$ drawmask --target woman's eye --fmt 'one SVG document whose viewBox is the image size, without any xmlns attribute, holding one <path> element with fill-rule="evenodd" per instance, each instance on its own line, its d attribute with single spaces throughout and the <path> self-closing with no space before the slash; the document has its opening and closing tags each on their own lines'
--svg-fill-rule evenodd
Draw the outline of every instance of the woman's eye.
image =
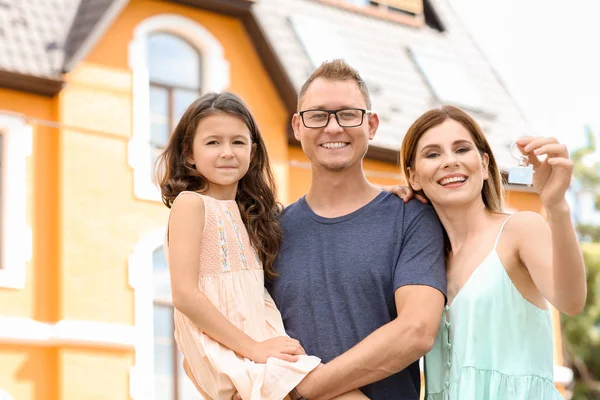
<svg viewBox="0 0 600 400">
<path fill-rule="evenodd" d="M 470 149 L 466 147 L 462 147 L 464 148 L 460 148 L 455 151 L 458 153 L 465 153 L 469 151 L 470 151 Z"/>
<path fill-rule="evenodd" d="M 433 153 L 433 152 L 431 153 L 427 153 L 425 157 L 428 158 L 434 158 L 438 156 L 440 154 L 436 153 Z"/>
</svg>

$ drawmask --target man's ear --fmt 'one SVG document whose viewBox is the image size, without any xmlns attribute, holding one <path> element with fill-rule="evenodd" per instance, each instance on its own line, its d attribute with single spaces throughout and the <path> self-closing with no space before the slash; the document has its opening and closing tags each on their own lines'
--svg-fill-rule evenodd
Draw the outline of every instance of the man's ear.
<svg viewBox="0 0 600 400">
<path fill-rule="evenodd" d="M 483 179 L 485 180 L 489 179 L 489 155 L 486 153 L 484 153 L 482 157 L 482 161 Z"/>
<path fill-rule="evenodd" d="M 412 168 L 408 168 L 409 175 L 408 180 L 409 178 L 409 184 L 414 191 L 418 191 L 423 189 L 421 185 L 418 177 Z"/>
<path fill-rule="evenodd" d="M 300 141 L 300 124 L 302 123 L 302 119 L 300 115 L 297 113 L 295 113 L 292 118 L 292 127 L 296 140 Z"/>
<path fill-rule="evenodd" d="M 369 140 L 373 140 L 374 137 L 378 128 L 380 122 L 377 114 L 375 113 L 371 113 L 371 115 L 367 116 L 368 120 L 369 132 Z"/>
</svg>

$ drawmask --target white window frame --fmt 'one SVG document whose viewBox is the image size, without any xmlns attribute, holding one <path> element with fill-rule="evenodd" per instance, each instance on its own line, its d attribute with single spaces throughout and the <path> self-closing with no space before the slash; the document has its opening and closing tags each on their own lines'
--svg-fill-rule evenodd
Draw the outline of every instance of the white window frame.
<svg viewBox="0 0 600 400">
<path fill-rule="evenodd" d="M 161 202 L 160 191 L 152 180 L 153 167 L 151 162 L 149 96 L 149 73 L 147 61 L 147 40 L 149 35 L 154 32 L 167 32 L 178 36 L 190 43 L 201 55 L 201 89 L 203 93 L 214 91 L 220 92 L 228 88 L 230 84 L 230 65 L 224 56 L 223 47 L 213 34 L 204 27 L 191 19 L 175 14 L 160 14 L 147 19 L 140 23 L 134 30 L 133 39 L 129 45 L 129 66 L 132 71 L 133 99 L 133 134 L 128 147 L 128 162 L 133 171 L 134 196 L 141 199 Z"/>
<path fill-rule="evenodd" d="M 14 398 L 6 391 L 0 388 L 0 400 L 14 400 Z"/>
<path fill-rule="evenodd" d="M 130 372 L 130 397 L 134 400 L 154 400 L 155 396 L 154 389 L 154 344 L 153 309 L 154 305 L 153 288 L 153 252 L 164 244 L 164 239 L 167 227 L 161 227 L 144 235 L 136 245 L 128 263 L 129 285 L 134 289 L 134 315 L 135 321 L 134 325 L 137 339 L 135 347 L 135 363 Z"/>
<path fill-rule="evenodd" d="M 0 133 L 3 137 L 2 152 L 2 160 L 3 164 L 1 181 L 2 187 L 2 206 L 0 211 L 2 215 L 2 252 L 0 274 L 0 288 L 21 289 L 25 287 L 27 263 L 31 260 L 32 246 L 32 239 L 31 229 L 27 223 L 27 160 L 32 150 L 32 127 L 28 125 L 23 117 L 0 112 Z"/>
</svg>

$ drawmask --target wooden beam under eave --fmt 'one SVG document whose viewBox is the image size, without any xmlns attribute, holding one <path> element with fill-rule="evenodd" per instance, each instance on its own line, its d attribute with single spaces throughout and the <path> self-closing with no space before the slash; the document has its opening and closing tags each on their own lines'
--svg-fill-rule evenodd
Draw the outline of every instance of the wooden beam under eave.
<svg viewBox="0 0 600 400">
<path fill-rule="evenodd" d="M 8 71 L 0 70 L 0 88 L 10 89 L 49 97 L 53 97 L 60 92 L 64 85 L 64 81 L 63 80 L 44 78 Z"/>
<path fill-rule="evenodd" d="M 249 12 L 250 8 L 255 2 L 254 0 L 168 0 L 173 3 L 177 3 L 195 8 L 199 8 L 218 13 L 233 16 L 239 17 Z"/>
</svg>

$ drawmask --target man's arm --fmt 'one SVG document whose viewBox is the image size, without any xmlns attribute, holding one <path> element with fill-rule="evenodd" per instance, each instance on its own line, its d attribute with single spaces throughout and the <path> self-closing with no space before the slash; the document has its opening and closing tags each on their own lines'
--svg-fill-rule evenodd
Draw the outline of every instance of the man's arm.
<svg viewBox="0 0 600 400">
<path fill-rule="evenodd" d="M 298 391 L 305 397 L 311 400 L 325 400 L 388 377 L 404 369 L 421 357 L 431 349 L 435 340 L 441 319 L 444 302 L 444 295 L 436 289 L 428 286 L 410 285 L 396 289 L 395 295 L 398 317 L 375 331 L 351 349 L 313 372 L 298 386 Z"/>
</svg>

